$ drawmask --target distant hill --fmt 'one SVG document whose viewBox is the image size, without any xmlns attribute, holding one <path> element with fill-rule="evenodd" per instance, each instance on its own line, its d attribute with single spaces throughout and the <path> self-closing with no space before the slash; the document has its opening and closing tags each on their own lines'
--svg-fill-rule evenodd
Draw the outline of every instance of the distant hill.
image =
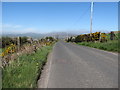
<svg viewBox="0 0 120 90">
<path fill-rule="evenodd" d="M 75 36 L 75 34 L 68 33 L 68 34 L 65 32 L 54 32 L 50 33 L 43 34 L 37 33 L 30 33 L 16 34 L 2 34 L 2 36 L 15 37 L 21 36 L 21 37 L 25 36 L 35 38 L 42 38 L 50 36 L 57 38 L 57 37 L 61 39 L 66 38 L 68 36 Z"/>
<path fill-rule="evenodd" d="M 67 37 L 68 35 L 68 37 L 77 35 L 75 34 L 63 32 L 51 32 L 53 33 L 49 33 L 45 34 L 45 36 L 49 36 L 56 37 L 57 39 L 57 37 L 61 39 L 63 39 Z"/>
<path fill-rule="evenodd" d="M 28 36 L 26 37 L 38 38 L 42 38 L 43 36 L 43 34 L 31 33 L 24 33 L 22 34 L 2 34 L 2 36 L 17 37 L 19 36 L 21 37 Z"/>
</svg>

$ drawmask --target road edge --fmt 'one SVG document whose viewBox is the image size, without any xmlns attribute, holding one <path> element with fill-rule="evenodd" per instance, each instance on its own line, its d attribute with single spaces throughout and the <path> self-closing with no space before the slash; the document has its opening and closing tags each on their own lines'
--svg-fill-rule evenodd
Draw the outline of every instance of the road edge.
<svg viewBox="0 0 120 90">
<path fill-rule="evenodd" d="M 43 66 L 43 70 L 41 72 L 40 78 L 37 82 L 37 88 L 47 88 L 48 84 L 48 83 L 50 72 L 52 62 L 52 58 L 53 50 L 56 44 L 56 42 L 52 49 L 50 53 L 49 53 L 47 57 L 47 61 L 44 67 Z"/>
</svg>

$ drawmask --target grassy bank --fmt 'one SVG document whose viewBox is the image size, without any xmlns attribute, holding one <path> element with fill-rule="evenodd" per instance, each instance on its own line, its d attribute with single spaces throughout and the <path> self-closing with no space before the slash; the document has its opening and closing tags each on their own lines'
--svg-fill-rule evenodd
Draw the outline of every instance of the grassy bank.
<svg viewBox="0 0 120 90">
<path fill-rule="evenodd" d="M 0 53 L 2 53 L 2 48 L 0 48 Z"/>
<path fill-rule="evenodd" d="M 52 46 L 45 46 L 43 47 L 37 51 L 37 52 L 30 55 L 23 55 L 18 58 L 19 59 L 15 61 L 10 64 L 10 65 L 3 69 L 3 76 L 2 87 L 5 88 L 34 88 L 36 87 L 37 79 L 39 75 L 41 70 L 42 70 L 43 65 L 45 64 L 47 60 L 47 56 L 50 51 L 52 48 Z"/>
<path fill-rule="evenodd" d="M 95 42 L 97 43 L 93 42 L 85 42 L 77 43 L 77 44 L 91 47 L 100 49 L 114 52 L 120 52 L 120 49 L 118 47 L 118 40 L 112 40 L 114 41 L 103 42 L 105 43 Z"/>
</svg>

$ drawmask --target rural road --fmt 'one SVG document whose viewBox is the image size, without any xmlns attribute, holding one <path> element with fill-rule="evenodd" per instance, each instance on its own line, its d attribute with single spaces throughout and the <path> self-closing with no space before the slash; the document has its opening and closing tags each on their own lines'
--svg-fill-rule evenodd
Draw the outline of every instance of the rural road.
<svg viewBox="0 0 120 90">
<path fill-rule="evenodd" d="M 118 88 L 118 56 L 117 54 L 105 51 L 92 48 L 78 45 L 70 43 L 66 43 L 62 41 L 58 41 L 60 42 L 57 42 L 53 49 L 53 50 L 48 61 L 50 62 L 49 64 L 48 71 L 46 76 L 45 83 L 47 88 Z"/>
</svg>

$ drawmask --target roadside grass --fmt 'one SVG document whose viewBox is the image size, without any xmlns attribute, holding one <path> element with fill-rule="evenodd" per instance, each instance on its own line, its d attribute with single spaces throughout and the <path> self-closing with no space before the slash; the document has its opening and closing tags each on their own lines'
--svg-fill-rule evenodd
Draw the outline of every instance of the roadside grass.
<svg viewBox="0 0 120 90">
<path fill-rule="evenodd" d="M 43 66 L 46 62 L 47 60 L 47 56 L 50 51 L 51 51 L 52 47 L 52 45 L 50 46 L 45 46 L 38 50 L 37 51 L 37 52 L 30 55 L 25 54 L 25 55 L 20 56 L 17 60 L 13 61 L 10 65 L 5 67 L 3 70 L 2 85 L 3 88 L 33 88 L 37 87 L 37 80 L 39 76 Z"/>
<path fill-rule="evenodd" d="M 0 48 L 0 53 L 2 53 L 2 48 Z"/>
<path fill-rule="evenodd" d="M 85 42 L 77 43 L 78 45 L 82 45 L 91 47 L 100 49 L 114 52 L 120 52 L 120 48 L 118 48 L 118 40 L 109 41 L 111 40 L 108 41 L 103 43 L 99 42 L 94 43 L 96 42 Z"/>
</svg>

